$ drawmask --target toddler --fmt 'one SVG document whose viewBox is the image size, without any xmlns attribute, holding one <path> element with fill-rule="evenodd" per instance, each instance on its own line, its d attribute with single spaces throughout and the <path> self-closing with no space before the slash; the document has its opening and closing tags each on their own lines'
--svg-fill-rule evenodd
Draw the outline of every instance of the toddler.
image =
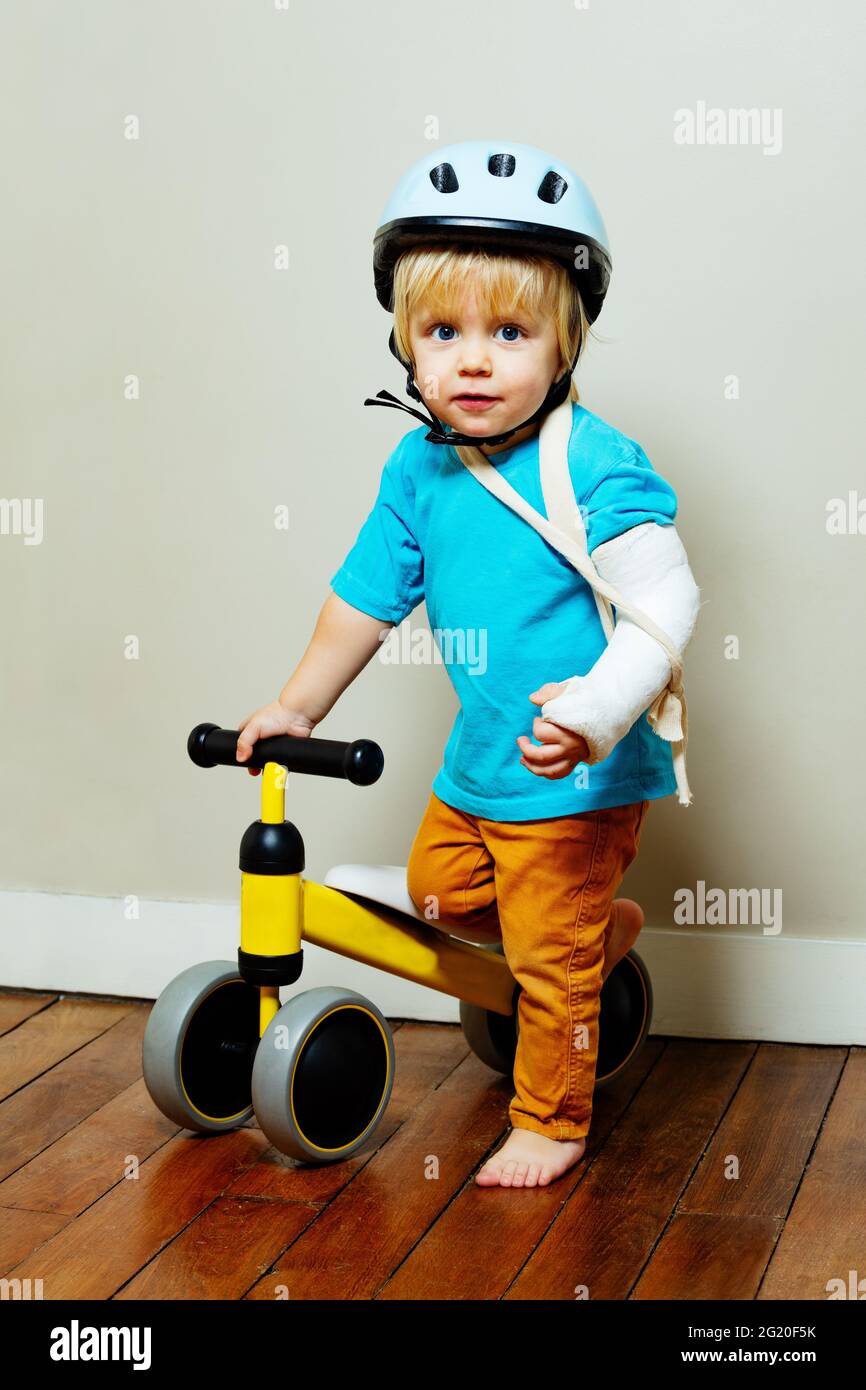
<svg viewBox="0 0 866 1390">
<path fill-rule="evenodd" d="M 426 423 L 406 433 L 384 466 L 375 503 L 332 584 L 310 644 L 278 699 L 242 721 L 237 756 L 243 762 L 257 738 L 282 732 L 307 737 L 380 647 L 383 631 L 400 623 L 423 601 L 461 704 L 408 859 L 407 890 L 421 912 L 434 900 L 440 920 L 499 939 L 520 991 L 510 1134 L 476 1176 L 478 1185 L 545 1186 L 583 1155 L 591 1118 L 601 984 L 640 932 L 644 916 L 637 902 L 613 897 L 638 848 L 649 801 L 677 792 L 688 805 L 683 726 L 672 757 L 670 723 L 658 716 L 661 700 L 680 694 L 664 647 L 622 612 L 608 642 L 597 593 L 561 552 L 481 484 L 468 465 L 485 459 L 536 512 L 546 515 L 539 470 L 539 428 L 553 409 L 569 410 L 568 473 L 596 575 L 661 629 L 681 654 L 695 626 L 700 597 L 675 527 L 677 497 L 636 443 L 582 405 L 571 377 L 607 289 L 611 266 L 604 224 L 580 177 L 554 157 L 524 145 L 472 141 L 440 150 L 417 163 L 396 188 L 375 238 L 374 274 L 378 298 L 395 315 L 390 348 L 407 368 L 407 391 L 432 412 L 428 417 L 382 392 L 368 404 L 399 406 Z"/>
</svg>

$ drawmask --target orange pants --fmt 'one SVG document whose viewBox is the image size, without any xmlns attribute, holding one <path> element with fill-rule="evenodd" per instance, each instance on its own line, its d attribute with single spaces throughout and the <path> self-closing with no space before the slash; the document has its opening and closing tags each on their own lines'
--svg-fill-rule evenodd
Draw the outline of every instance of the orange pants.
<svg viewBox="0 0 866 1390">
<path fill-rule="evenodd" d="M 429 911 L 434 894 L 437 917 L 450 925 L 471 924 L 477 931 L 489 928 L 491 942 L 501 939 L 509 968 L 521 987 L 518 1005 L 519 1030 L 513 1077 L 515 1093 L 509 1108 L 510 1124 L 561 1140 L 581 1138 L 589 1133 L 598 1049 L 598 1028 L 605 934 L 617 888 L 638 850 L 648 800 L 573 815 L 516 822 L 491 821 L 450 807 L 432 793 L 411 850 L 407 873 L 408 892 L 419 911 Z"/>
</svg>

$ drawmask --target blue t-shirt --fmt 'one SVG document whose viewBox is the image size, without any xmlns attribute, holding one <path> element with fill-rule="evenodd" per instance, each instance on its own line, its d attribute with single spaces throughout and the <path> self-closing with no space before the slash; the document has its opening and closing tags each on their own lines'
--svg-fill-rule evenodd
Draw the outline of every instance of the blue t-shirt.
<svg viewBox="0 0 866 1390">
<path fill-rule="evenodd" d="M 588 673 L 607 645 L 591 587 L 570 562 L 467 470 L 452 447 L 427 442 L 423 425 L 405 434 L 384 466 L 377 499 L 347 557 L 330 582 L 335 593 L 361 612 L 399 625 L 424 599 L 432 633 L 461 705 L 431 789 L 450 806 L 498 822 L 561 816 L 665 796 L 677 791 L 670 744 L 653 732 L 644 712 L 605 760 L 591 766 L 579 764 L 563 778 L 540 777 L 521 764 L 520 733 L 536 742 L 531 729 L 541 710 L 528 696 L 546 683 Z M 678 506 L 674 490 L 653 468 L 640 445 L 578 403 L 574 403 L 568 458 L 575 497 L 583 509 L 589 551 L 641 523 L 673 524 Z M 490 457 L 490 461 L 525 499 L 545 517 L 536 435 Z"/>
</svg>

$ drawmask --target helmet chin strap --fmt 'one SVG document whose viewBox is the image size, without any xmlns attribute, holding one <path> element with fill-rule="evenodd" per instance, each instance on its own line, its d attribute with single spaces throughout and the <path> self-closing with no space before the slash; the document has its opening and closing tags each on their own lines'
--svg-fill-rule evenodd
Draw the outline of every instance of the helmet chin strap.
<svg viewBox="0 0 866 1390">
<path fill-rule="evenodd" d="M 365 399 L 364 404 L 385 406 L 402 409 L 430 427 L 425 438 L 434 444 L 476 446 L 482 444 L 492 445 L 502 443 L 520 430 L 540 419 L 566 399 L 570 388 L 571 377 L 577 362 L 577 354 L 568 372 L 551 385 L 544 400 L 537 410 L 525 421 L 498 435 L 482 436 L 468 435 L 452 430 L 448 431 L 442 421 L 430 412 L 427 415 L 401 402 L 387 390 L 380 390 L 375 397 Z M 423 398 L 414 382 L 413 368 L 410 363 L 407 372 L 406 393 L 423 405 Z M 392 353 L 405 366 L 397 351 L 392 328 L 389 340 L 389 346 Z"/>
</svg>

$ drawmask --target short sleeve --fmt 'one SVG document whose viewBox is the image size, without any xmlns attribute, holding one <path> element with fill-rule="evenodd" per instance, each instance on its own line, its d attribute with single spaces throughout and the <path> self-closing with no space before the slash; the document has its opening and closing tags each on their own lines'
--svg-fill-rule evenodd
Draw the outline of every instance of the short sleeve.
<svg viewBox="0 0 866 1390">
<path fill-rule="evenodd" d="M 583 501 L 588 549 L 590 553 L 600 545 L 645 522 L 654 522 L 660 525 L 673 524 L 677 511 L 677 496 L 670 484 L 655 471 L 641 447 L 632 442 Z"/>
<path fill-rule="evenodd" d="M 412 509 L 403 483 L 399 448 L 384 466 L 376 500 L 344 562 L 330 580 L 331 589 L 348 603 L 373 617 L 398 624 L 421 603 L 424 597 L 423 557 L 414 535 Z"/>
</svg>

